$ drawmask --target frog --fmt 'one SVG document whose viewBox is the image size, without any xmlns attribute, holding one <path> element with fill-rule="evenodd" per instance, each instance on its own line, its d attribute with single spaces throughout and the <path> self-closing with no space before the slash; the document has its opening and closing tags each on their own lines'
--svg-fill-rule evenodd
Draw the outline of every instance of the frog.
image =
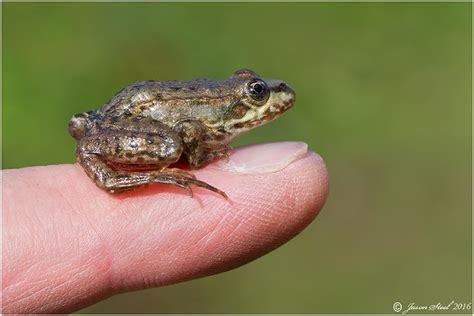
<svg viewBox="0 0 474 316">
<path fill-rule="evenodd" d="M 243 133 L 274 120 L 293 106 L 295 102 L 295 92 L 285 81 L 271 79 L 264 79 L 251 69 L 239 69 L 226 79 L 214 80 L 205 78 L 190 80 L 155 80 L 139 81 L 127 86 L 114 95 L 109 101 L 97 109 L 73 115 L 68 124 L 68 131 L 77 142 L 75 156 L 89 178 L 93 180 L 98 187 L 109 193 L 118 193 L 135 189 L 148 184 L 157 183 L 173 185 L 186 190 L 193 197 L 191 185 L 209 190 L 228 198 L 225 192 L 197 178 L 191 171 L 175 166 L 182 162 L 186 163 L 191 170 L 200 168 L 215 160 L 229 158 L 231 141 Z"/>
</svg>

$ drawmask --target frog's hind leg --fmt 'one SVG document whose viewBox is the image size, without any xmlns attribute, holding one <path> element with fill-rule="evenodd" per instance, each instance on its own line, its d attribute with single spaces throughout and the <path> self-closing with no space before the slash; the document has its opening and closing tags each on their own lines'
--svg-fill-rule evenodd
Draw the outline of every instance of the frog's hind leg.
<svg viewBox="0 0 474 316">
<path fill-rule="evenodd" d="M 226 194 L 220 190 L 202 181 L 198 180 L 189 172 L 179 169 L 167 169 L 168 164 L 178 161 L 182 151 L 179 141 L 168 137 L 147 134 L 141 135 L 125 133 L 121 134 L 116 132 L 112 134 L 107 133 L 81 138 L 76 154 L 78 160 L 90 178 L 94 180 L 97 185 L 108 192 L 115 193 L 134 189 L 142 185 L 150 183 L 159 183 L 175 185 L 188 191 L 191 196 L 193 195 L 190 185 L 199 186 L 220 194 L 226 198 Z M 108 161 L 118 163 L 141 163 L 154 166 L 160 170 L 140 171 L 125 171 L 112 168 Z M 141 148 L 140 143 L 147 147 Z M 157 149 L 161 147 L 161 153 Z"/>
<path fill-rule="evenodd" d="M 227 199 L 227 195 L 222 191 L 202 181 L 196 179 L 194 175 L 185 175 L 182 170 L 178 171 L 173 169 L 165 169 L 161 171 L 126 172 L 115 170 L 97 156 L 93 155 L 84 155 L 82 160 L 80 161 L 89 177 L 93 179 L 100 188 L 112 193 L 117 193 L 135 189 L 140 186 L 151 183 L 158 183 L 174 185 L 184 189 L 193 197 L 193 192 L 190 185 L 206 188 L 221 195 Z"/>
</svg>

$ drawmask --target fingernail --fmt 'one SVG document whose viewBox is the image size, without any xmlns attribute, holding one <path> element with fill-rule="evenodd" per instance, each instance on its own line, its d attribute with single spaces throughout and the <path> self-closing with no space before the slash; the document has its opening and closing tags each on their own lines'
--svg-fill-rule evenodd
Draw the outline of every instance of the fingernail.
<svg viewBox="0 0 474 316">
<path fill-rule="evenodd" d="M 216 164 L 219 168 L 238 173 L 257 174 L 271 173 L 276 172 L 285 168 L 293 162 L 302 158 L 305 156 L 308 150 L 308 145 L 303 142 L 280 142 L 276 143 L 271 143 L 246 146 L 235 149 L 230 156 L 229 161 L 219 160 Z"/>
</svg>

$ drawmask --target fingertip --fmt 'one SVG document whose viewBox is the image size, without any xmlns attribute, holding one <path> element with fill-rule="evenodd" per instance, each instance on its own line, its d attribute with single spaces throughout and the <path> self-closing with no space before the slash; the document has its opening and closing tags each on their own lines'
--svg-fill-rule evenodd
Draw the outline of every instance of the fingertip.
<svg viewBox="0 0 474 316">
<path fill-rule="evenodd" d="M 296 235 L 312 222 L 323 206 L 328 192 L 328 176 L 325 164 L 321 157 L 314 153 L 307 153 L 280 171 L 261 174 L 242 174 L 216 168 L 205 168 L 196 172 L 197 178 L 212 184 L 226 192 L 230 199 L 224 199 L 216 193 L 200 188 L 195 188 L 195 198 L 191 199 L 162 192 L 144 197 L 146 201 L 140 201 L 141 208 L 134 213 L 135 220 L 114 226 L 121 230 L 113 234 L 123 240 L 133 240 L 133 243 L 112 241 L 112 244 L 121 244 L 126 247 L 115 249 L 115 270 L 120 281 L 118 287 L 137 288 L 145 287 L 142 280 L 147 280 L 147 286 L 168 284 L 224 271 L 251 261 L 281 245 Z"/>
</svg>

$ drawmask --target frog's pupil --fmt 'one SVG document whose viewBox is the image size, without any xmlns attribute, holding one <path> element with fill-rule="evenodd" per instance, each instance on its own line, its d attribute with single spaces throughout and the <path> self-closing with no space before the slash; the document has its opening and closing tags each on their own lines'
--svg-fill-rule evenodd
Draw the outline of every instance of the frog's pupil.
<svg viewBox="0 0 474 316">
<path fill-rule="evenodd" d="M 263 86 L 261 84 L 257 83 L 254 86 L 254 88 L 255 92 L 259 93 L 259 94 L 263 92 Z"/>
</svg>

